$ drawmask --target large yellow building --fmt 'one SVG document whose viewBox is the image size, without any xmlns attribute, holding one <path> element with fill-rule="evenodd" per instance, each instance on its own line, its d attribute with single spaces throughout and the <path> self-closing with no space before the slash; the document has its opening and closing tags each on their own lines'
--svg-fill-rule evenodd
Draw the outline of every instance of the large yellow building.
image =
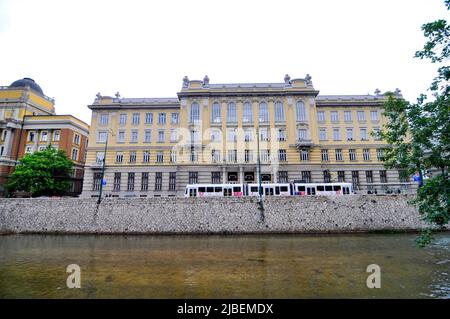
<svg viewBox="0 0 450 319">
<path fill-rule="evenodd" d="M 259 146 L 261 165 L 261 177 L 264 182 L 291 182 L 295 180 L 308 182 L 351 181 L 358 190 L 376 189 L 378 184 L 398 183 L 400 179 L 406 181 L 407 177 L 400 178 L 398 171 L 390 170 L 386 171 L 381 160 L 385 144 L 376 136 L 385 121 L 382 115 L 382 107 L 385 97 L 378 92 L 373 95 L 343 95 L 321 96 L 313 86 L 310 75 L 300 79 L 291 79 L 287 74 L 282 83 L 256 83 L 210 84 L 207 76 L 201 81 L 184 78 L 182 88 L 177 98 L 121 98 L 119 94 L 114 97 L 97 95 L 95 102 L 89 106 L 92 112 L 83 194 L 85 196 L 98 196 L 101 182 L 101 171 L 107 142 L 105 168 L 105 196 L 136 197 L 181 195 L 187 183 L 245 183 L 258 181 L 257 152 Z"/>
</svg>

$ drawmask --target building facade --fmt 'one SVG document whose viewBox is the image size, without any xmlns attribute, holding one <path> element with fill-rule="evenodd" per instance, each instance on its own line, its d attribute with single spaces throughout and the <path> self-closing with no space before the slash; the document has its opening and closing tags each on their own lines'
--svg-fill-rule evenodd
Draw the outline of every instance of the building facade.
<svg viewBox="0 0 450 319">
<path fill-rule="evenodd" d="M 376 190 L 378 184 L 406 182 L 408 178 L 395 170 L 386 170 L 381 159 L 386 145 L 377 135 L 385 120 L 381 110 L 386 97 L 378 92 L 374 95 L 346 95 L 321 96 L 313 86 L 310 75 L 300 79 L 291 79 L 287 74 L 282 83 L 210 84 L 207 76 L 201 81 L 184 78 L 182 88 L 177 98 L 121 98 L 118 93 L 114 98 L 98 94 L 93 104 L 89 105 L 92 115 L 83 192 L 83 196 L 90 197 L 98 196 L 101 182 L 103 161 L 106 151 L 103 194 L 116 197 L 181 196 L 187 183 L 249 183 L 258 181 L 257 158 L 259 148 L 261 166 L 261 178 L 263 182 L 322 182 L 341 181 L 352 182 L 358 191 Z"/>
<path fill-rule="evenodd" d="M 26 154 L 41 150 L 49 146 L 63 150 L 74 161 L 74 167 L 72 175 L 72 184 L 70 193 L 74 195 L 81 193 L 84 173 L 85 156 L 89 127 L 86 123 L 70 115 L 55 115 L 54 100 L 45 96 L 40 86 L 33 79 L 25 78 L 16 81 L 9 86 L 0 87 L 0 195 L 4 190 L 4 185 L 20 159 Z"/>
</svg>

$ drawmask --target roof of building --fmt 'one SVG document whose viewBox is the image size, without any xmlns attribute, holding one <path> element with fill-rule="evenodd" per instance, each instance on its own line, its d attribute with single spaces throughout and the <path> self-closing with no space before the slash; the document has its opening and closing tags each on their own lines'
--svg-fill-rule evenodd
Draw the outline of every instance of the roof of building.
<svg viewBox="0 0 450 319">
<path fill-rule="evenodd" d="M 383 95 L 319 95 L 318 97 L 317 95 L 317 100 L 321 101 L 324 100 L 381 100 L 385 98 L 385 96 Z"/>
<path fill-rule="evenodd" d="M 116 102 L 125 104 L 126 103 L 179 103 L 179 102 L 178 98 L 174 97 L 170 97 L 168 98 L 121 98 L 116 100 L 118 101 Z"/>
<path fill-rule="evenodd" d="M 33 90 L 37 92 L 42 95 L 44 95 L 42 88 L 33 80 L 33 79 L 25 77 L 27 78 L 20 79 L 13 82 L 9 87 L 15 88 L 22 87 L 28 87 Z"/>
</svg>

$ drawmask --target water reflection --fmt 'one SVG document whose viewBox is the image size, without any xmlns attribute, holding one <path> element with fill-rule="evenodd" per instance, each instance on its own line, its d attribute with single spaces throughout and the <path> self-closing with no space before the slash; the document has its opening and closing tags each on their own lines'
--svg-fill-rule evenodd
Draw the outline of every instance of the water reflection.
<svg viewBox="0 0 450 319">
<path fill-rule="evenodd" d="M 16 235 L 0 236 L 0 297 L 21 298 L 351 298 L 450 298 L 450 233 L 437 234 L 437 242 L 425 250 L 414 247 L 414 234 L 307 235 L 219 236 L 85 236 Z M 366 266 L 374 263 L 381 266 L 382 289 L 367 289 L 366 284 Z M 80 265 L 82 289 L 68 289 L 65 284 L 67 279 L 66 266 L 73 263 Z"/>
</svg>

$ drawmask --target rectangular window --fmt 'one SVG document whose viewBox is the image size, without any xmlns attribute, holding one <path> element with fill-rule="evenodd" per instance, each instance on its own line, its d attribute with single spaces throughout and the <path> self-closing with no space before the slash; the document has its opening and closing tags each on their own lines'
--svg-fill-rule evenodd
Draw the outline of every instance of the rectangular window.
<svg viewBox="0 0 450 319">
<path fill-rule="evenodd" d="M 370 112 L 371 116 L 371 120 L 374 121 L 378 121 L 378 111 L 372 111 Z"/>
<path fill-rule="evenodd" d="M 118 143 L 124 143 L 125 141 L 125 131 L 121 130 L 122 131 L 118 131 L 117 140 Z"/>
<path fill-rule="evenodd" d="M 341 139 L 340 136 L 340 129 L 338 128 L 333 128 L 333 140 L 335 141 L 339 141 Z"/>
<path fill-rule="evenodd" d="M 357 111 L 357 117 L 358 121 L 365 121 L 365 112 L 363 111 Z"/>
<path fill-rule="evenodd" d="M 100 131 L 99 130 L 98 135 L 97 143 L 106 143 L 107 137 L 108 132 L 104 131 Z"/>
<path fill-rule="evenodd" d="M 327 139 L 326 128 L 320 128 L 319 131 L 319 140 L 322 141 L 326 141 Z"/>
<path fill-rule="evenodd" d="M 158 130 L 158 143 L 164 143 L 165 139 L 165 131 L 163 130 Z"/>
<path fill-rule="evenodd" d="M 80 145 L 80 135 L 76 134 L 74 134 L 74 138 L 73 143 L 77 145 Z"/>
<path fill-rule="evenodd" d="M 162 125 L 166 124 L 166 113 L 159 113 L 158 116 L 158 124 L 164 124 Z"/>
<path fill-rule="evenodd" d="M 56 131 L 54 131 L 53 136 L 53 141 L 60 141 L 60 131 L 58 130 Z"/>
<path fill-rule="evenodd" d="M 363 149 L 363 160 L 366 161 L 370 161 L 370 149 Z"/>
<path fill-rule="evenodd" d="M 278 174 L 278 182 L 281 183 L 288 183 L 288 172 L 286 171 L 279 171 Z"/>
<path fill-rule="evenodd" d="M 338 111 L 331 111 L 331 122 L 338 122 L 339 120 L 339 116 Z"/>
<path fill-rule="evenodd" d="M 350 111 L 344 111 L 344 118 L 345 122 L 352 122 L 352 112 Z"/>
<path fill-rule="evenodd" d="M 47 141 L 48 137 L 48 132 L 46 131 L 42 131 L 40 137 L 40 141 Z"/>
<path fill-rule="evenodd" d="M 170 142 L 177 142 L 178 140 L 178 129 L 171 129 L 170 134 Z"/>
<path fill-rule="evenodd" d="M 247 148 L 244 152 L 244 159 L 246 163 L 251 162 L 253 162 L 253 150 L 248 150 Z"/>
<path fill-rule="evenodd" d="M 379 161 L 383 161 L 384 151 L 383 149 L 378 149 L 376 150 L 377 156 L 377 160 Z"/>
<path fill-rule="evenodd" d="M 267 128 L 260 128 L 259 133 L 261 142 L 262 141 L 268 141 L 270 140 L 269 129 Z"/>
<path fill-rule="evenodd" d="M 155 191 L 161 191 L 162 189 L 162 172 L 156 172 L 155 175 Z"/>
<path fill-rule="evenodd" d="M 144 133 L 144 142 L 146 143 L 150 143 L 151 141 L 151 130 L 145 130 Z"/>
<path fill-rule="evenodd" d="M 373 183 L 373 172 L 371 171 L 367 171 L 365 172 L 366 176 L 366 182 L 369 183 Z"/>
<path fill-rule="evenodd" d="M 328 149 L 322 149 L 321 152 L 322 161 L 329 161 Z"/>
<path fill-rule="evenodd" d="M 150 151 L 144 151 L 143 154 L 143 162 L 145 163 L 149 163 L 150 161 Z"/>
<path fill-rule="evenodd" d="M 232 142 L 236 142 L 237 140 L 236 129 L 232 128 L 229 128 L 227 131 L 227 141 Z"/>
<path fill-rule="evenodd" d="M 286 150 L 282 149 L 278 150 L 278 160 L 283 162 L 287 161 L 287 159 Z"/>
<path fill-rule="evenodd" d="M 352 181 L 353 187 L 354 189 L 358 189 L 359 187 L 359 171 L 352 171 Z"/>
<path fill-rule="evenodd" d="M 260 151 L 260 158 L 261 162 L 269 162 L 270 160 L 270 150 L 266 149 L 264 149 Z"/>
<path fill-rule="evenodd" d="M 119 125 L 126 125 L 127 119 L 127 114 L 125 113 L 121 113 L 119 116 Z"/>
<path fill-rule="evenodd" d="M 361 140 L 365 141 L 368 140 L 367 131 L 367 129 L 365 128 L 360 128 L 360 136 Z"/>
<path fill-rule="evenodd" d="M 169 172 L 169 191 L 175 191 L 176 189 L 176 172 Z"/>
<path fill-rule="evenodd" d="M 79 160 L 78 159 L 78 149 L 73 148 L 72 150 L 72 154 L 71 159 L 75 161 Z"/>
<path fill-rule="evenodd" d="M 191 107 L 189 115 L 189 123 L 195 123 L 199 122 L 200 118 L 200 108 L 198 103 L 195 102 L 191 104 Z"/>
<path fill-rule="evenodd" d="M 342 149 L 335 149 L 335 157 L 336 161 L 343 161 L 343 156 Z"/>
<path fill-rule="evenodd" d="M 132 116 L 132 125 L 139 125 L 140 121 L 140 113 L 133 113 Z"/>
<path fill-rule="evenodd" d="M 107 114 L 100 114 L 100 123 L 98 124 L 103 125 L 107 125 L 108 123 L 109 115 Z"/>
<path fill-rule="evenodd" d="M 236 104 L 233 102 L 229 102 L 227 108 L 227 122 L 230 123 L 236 123 L 237 121 L 237 117 Z"/>
<path fill-rule="evenodd" d="M 221 172 L 211 172 L 211 183 L 214 184 L 220 184 L 221 182 Z"/>
<path fill-rule="evenodd" d="M 198 172 L 189 172 L 189 184 L 197 184 L 198 182 Z"/>
<path fill-rule="evenodd" d="M 100 189 L 101 179 L 101 175 L 102 177 L 101 173 L 94 173 L 93 176 L 93 190 L 95 191 L 99 191 Z"/>
<path fill-rule="evenodd" d="M 131 132 L 131 136 L 130 143 L 137 143 L 138 141 L 138 130 L 132 130 Z"/>
<path fill-rule="evenodd" d="M 148 191 L 149 177 L 149 173 L 147 172 L 143 172 L 141 176 L 141 191 Z"/>
<path fill-rule="evenodd" d="M 297 131 L 297 135 L 298 141 L 307 141 L 308 139 L 308 133 L 307 129 L 298 129 Z"/>
<path fill-rule="evenodd" d="M 220 162 L 220 150 L 214 150 L 214 148 L 211 152 L 211 159 L 213 163 L 217 163 Z"/>
<path fill-rule="evenodd" d="M 379 171 L 380 177 L 380 182 L 382 183 L 386 183 L 388 182 L 387 177 L 387 171 L 385 170 L 381 170 Z"/>
<path fill-rule="evenodd" d="M 121 174 L 120 172 L 116 172 L 115 174 L 114 172 L 114 180 L 113 187 L 113 191 L 120 191 L 121 178 Z"/>
<path fill-rule="evenodd" d="M 33 151 L 33 147 L 31 146 L 27 146 L 25 152 L 27 154 L 31 154 Z M 2 149 L 4 149 L 4 147 L 2 144 Z"/>
<path fill-rule="evenodd" d="M 338 171 L 338 182 L 345 182 L 345 171 Z"/>
<path fill-rule="evenodd" d="M 163 151 L 157 151 L 156 160 L 157 163 L 163 163 L 164 160 Z"/>
<path fill-rule="evenodd" d="M 170 162 L 172 163 L 176 163 L 177 161 L 177 152 L 175 150 L 171 150 L 170 155 Z"/>
<path fill-rule="evenodd" d="M 128 172 L 127 187 L 127 191 L 134 191 L 135 177 L 135 173 L 133 172 L 129 173 Z"/>
<path fill-rule="evenodd" d="M 353 130 L 352 128 L 348 128 L 347 127 L 346 132 L 347 141 L 352 141 L 353 139 Z"/>
<path fill-rule="evenodd" d="M 349 157 L 350 161 L 356 161 L 356 150 L 354 149 L 349 149 Z"/>
<path fill-rule="evenodd" d="M 253 129 L 245 129 L 244 132 L 244 140 L 245 142 L 249 142 L 253 140 Z"/>
<path fill-rule="evenodd" d="M 237 150 L 228 150 L 228 162 L 236 163 L 237 161 Z"/>
<path fill-rule="evenodd" d="M 30 131 L 28 134 L 28 141 L 33 142 L 34 142 L 35 136 L 35 132 Z M 5 130 L 1 133 L 3 133 L 2 136 L 3 134 L 2 140 L 5 140 L 6 139 L 6 135 L 7 131 Z"/>
<path fill-rule="evenodd" d="M 283 128 L 279 128 L 277 131 L 277 140 L 280 141 L 286 141 L 286 130 Z"/>
<path fill-rule="evenodd" d="M 302 171 L 301 173 L 302 179 L 305 183 L 311 183 L 311 171 Z"/>
<path fill-rule="evenodd" d="M 123 161 L 123 153 L 121 152 L 116 152 L 116 163 L 122 163 Z"/>
<path fill-rule="evenodd" d="M 99 164 L 103 162 L 104 156 L 104 152 L 97 152 L 96 155 L 96 163 L 100 163 Z"/>
<path fill-rule="evenodd" d="M 309 149 L 301 149 L 300 152 L 300 160 L 303 161 L 309 161 L 310 157 L 310 153 Z"/>
<path fill-rule="evenodd" d="M 285 120 L 284 106 L 283 105 L 281 102 L 276 102 L 275 105 L 275 121 L 280 122 L 284 122 Z"/>
<path fill-rule="evenodd" d="M 171 124 L 179 124 L 179 113 L 171 113 Z"/>
<path fill-rule="evenodd" d="M 324 170 L 323 173 L 323 178 L 325 183 L 330 183 L 331 181 L 331 175 L 329 170 Z"/>
<path fill-rule="evenodd" d="M 253 121 L 253 115 L 252 106 L 250 102 L 246 102 L 244 103 L 243 114 L 243 122 L 246 123 L 252 123 Z"/>
<path fill-rule="evenodd" d="M 153 122 L 153 113 L 146 113 L 145 116 L 145 124 L 152 124 Z"/>
<path fill-rule="evenodd" d="M 215 130 L 211 130 L 211 137 L 210 135 L 211 142 L 220 142 L 221 140 L 221 131 L 219 130 L 213 129 Z"/>
<path fill-rule="evenodd" d="M 325 122 L 325 112 L 323 111 L 317 111 L 317 120 L 320 124 L 321 123 Z"/>
<path fill-rule="evenodd" d="M 129 162 L 131 163 L 135 163 L 136 161 L 136 156 L 137 158 L 136 151 L 130 151 L 129 158 Z"/>
</svg>

